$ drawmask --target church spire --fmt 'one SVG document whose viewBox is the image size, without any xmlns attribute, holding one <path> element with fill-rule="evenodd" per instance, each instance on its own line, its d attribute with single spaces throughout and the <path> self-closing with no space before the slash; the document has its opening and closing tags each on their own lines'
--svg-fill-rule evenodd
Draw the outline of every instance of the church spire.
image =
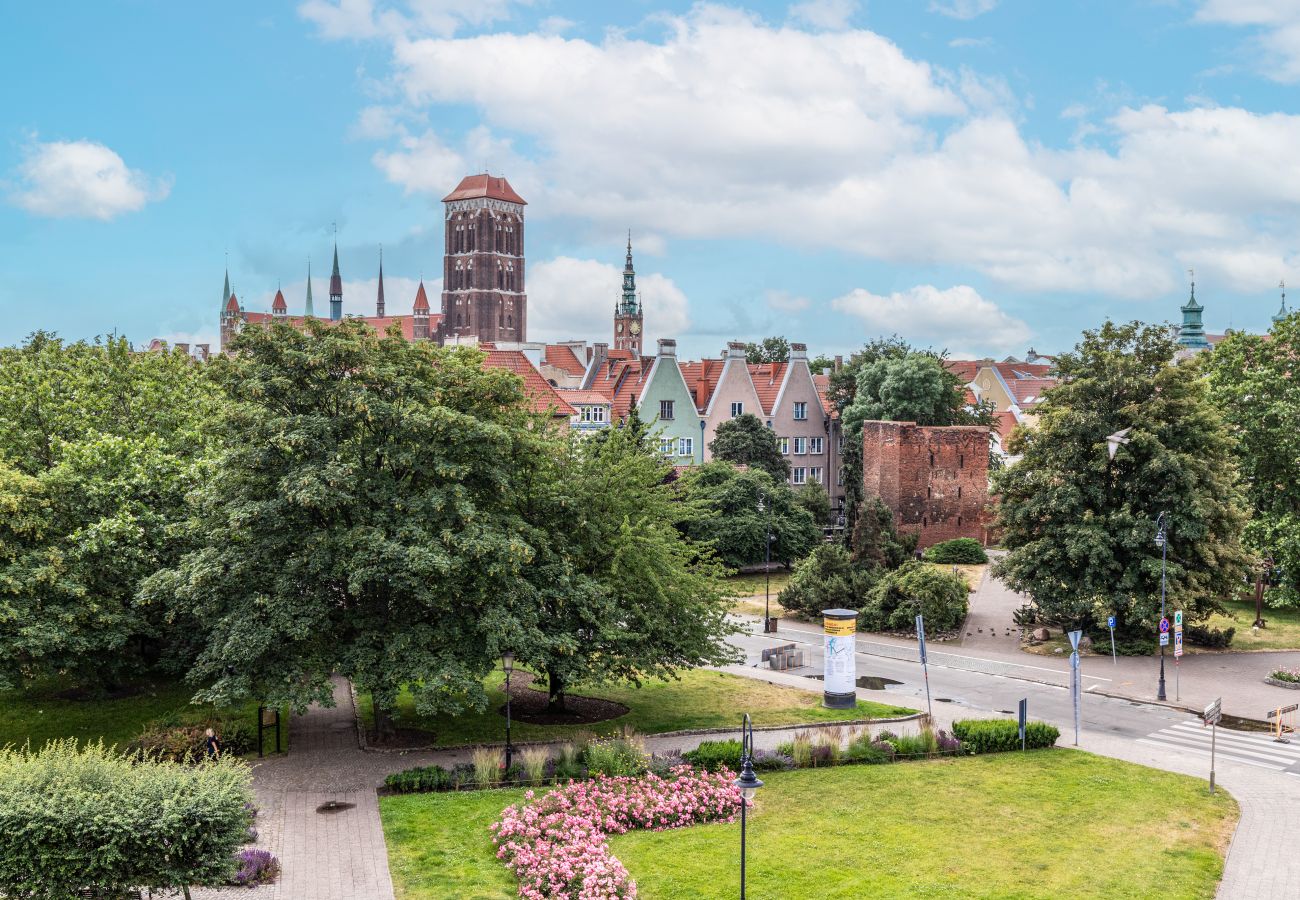
<svg viewBox="0 0 1300 900">
<path fill-rule="evenodd" d="M 376 304 L 376 316 L 381 317 L 385 317 L 385 302 L 383 278 L 382 257 L 382 245 L 379 252 L 379 267 L 378 284 Z"/>
<path fill-rule="evenodd" d="M 308 259 L 307 284 L 305 306 L 305 316 L 310 318 L 314 316 L 312 289 L 312 283 L 310 257 Z"/>
<path fill-rule="evenodd" d="M 619 315 L 636 315 L 638 312 L 637 293 L 631 243 L 631 233 L 630 228 L 628 234 L 625 268 L 623 273 L 622 296 L 617 311 Z"/>
<path fill-rule="evenodd" d="M 1290 314 L 1287 308 L 1285 290 L 1285 280 L 1279 281 L 1279 286 L 1281 293 L 1281 305 L 1279 311 L 1272 319 L 1273 323 L 1278 323 L 1287 318 Z"/>
<path fill-rule="evenodd" d="M 335 234 L 333 266 L 330 282 L 330 319 L 337 321 L 342 319 L 342 306 L 343 292 L 337 250 L 337 229 L 335 226 Z"/>
<path fill-rule="evenodd" d="M 1190 294 L 1188 302 L 1180 307 L 1183 317 L 1183 321 L 1178 333 L 1178 342 L 1181 346 L 1194 350 L 1201 350 L 1210 347 L 1205 335 L 1202 319 L 1203 306 L 1196 300 L 1195 293 L 1194 271 L 1189 270 L 1190 281 Z"/>
<path fill-rule="evenodd" d="M 227 266 L 225 274 L 221 307 L 224 310 L 231 295 L 230 281 Z"/>
</svg>

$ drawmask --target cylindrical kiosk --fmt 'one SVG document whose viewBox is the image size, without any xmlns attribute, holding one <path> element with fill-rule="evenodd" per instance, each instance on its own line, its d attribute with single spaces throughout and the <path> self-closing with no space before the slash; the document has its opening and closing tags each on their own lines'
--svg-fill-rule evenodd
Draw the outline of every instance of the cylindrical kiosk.
<svg viewBox="0 0 1300 900">
<path fill-rule="evenodd" d="M 833 709 L 853 709 L 856 704 L 856 648 L 855 644 L 857 611 L 846 609 L 829 609 L 822 612 L 824 619 L 824 687 L 823 706 Z"/>
</svg>

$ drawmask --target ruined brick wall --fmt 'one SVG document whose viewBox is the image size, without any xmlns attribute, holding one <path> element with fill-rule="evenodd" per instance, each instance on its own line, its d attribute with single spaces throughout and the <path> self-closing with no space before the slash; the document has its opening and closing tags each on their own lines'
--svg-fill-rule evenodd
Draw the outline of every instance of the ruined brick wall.
<svg viewBox="0 0 1300 900">
<path fill-rule="evenodd" d="M 864 498 L 879 496 L 892 513 L 899 532 L 918 534 L 920 549 L 956 537 L 969 537 L 983 542 L 986 537 L 985 508 L 988 504 L 988 429 L 975 426 L 933 427 L 901 422 L 868 421 L 863 424 L 863 458 Z"/>
</svg>

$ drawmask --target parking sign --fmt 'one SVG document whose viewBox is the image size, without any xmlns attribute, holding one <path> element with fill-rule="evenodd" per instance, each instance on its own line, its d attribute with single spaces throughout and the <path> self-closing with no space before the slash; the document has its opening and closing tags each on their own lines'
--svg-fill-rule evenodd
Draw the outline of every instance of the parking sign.
<svg viewBox="0 0 1300 900">
<path fill-rule="evenodd" d="M 1174 656 L 1177 658 L 1183 656 L 1183 634 L 1181 630 L 1175 633 L 1174 648 Z"/>
<path fill-rule="evenodd" d="M 1113 615 L 1109 615 L 1107 623 L 1109 629 L 1114 629 L 1116 625 L 1116 617 Z"/>
</svg>

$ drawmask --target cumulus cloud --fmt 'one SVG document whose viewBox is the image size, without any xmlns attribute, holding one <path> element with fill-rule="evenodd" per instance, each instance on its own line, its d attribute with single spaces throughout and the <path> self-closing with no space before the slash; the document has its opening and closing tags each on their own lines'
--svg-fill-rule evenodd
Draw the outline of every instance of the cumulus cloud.
<svg viewBox="0 0 1300 900">
<path fill-rule="evenodd" d="M 444 194 L 459 181 L 466 171 L 466 162 L 460 154 L 448 146 L 431 130 L 419 135 L 402 137 L 399 142 L 399 149 L 391 151 L 378 150 L 371 159 L 390 181 L 402 185 L 408 193 Z"/>
<path fill-rule="evenodd" d="M 105 145 L 85 140 L 72 141 L 33 142 L 26 148 L 24 158 L 17 171 L 17 184 L 10 197 L 14 204 L 36 215 L 51 217 L 91 218 L 107 221 L 119 215 L 141 209 L 149 202 L 164 199 L 170 191 L 170 178 L 153 178 L 141 171 L 128 168 L 120 156 Z"/>
<path fill-rule="evenodd" d="M 808 297 L 794 295 L 786 291 L 778 290 L 768 290 L 765 295 L 766 304 L 772 309 L 781 312 L 793 313 L 805 310 L 812 304 Z"/>
<path fill-rule="evenodd" d="M 817 28 L 828 29 L 844 29 L 852 16 L 857 10 L 858 6 L 857 0 L 805 0 L 790 6 L 789 13 L 791 18 Z"/>
<path fill-rule="evenodd" d="M 322 37 L 333 39 L 364 39 L 382 35 L 396 35 L 414 32 L 448 37 L 465 26 L 483 26 L 509 17 L 516 0 L 408 0 L 403 9 L 379 8 L 373 0 L 306 0 L 298 6 L 299 15 L 316 25 Z"/>
<path fill-rule="evenodd" d="M 562 257 L 530 264 L 527 276 L 529 303 L 528 337 L 532 340 L 590 339 L 594 336 L 605 335 L 604 340 L 612 341 L 613 310 L 620 293 L 623 268 L 593 260 Z M 642 346 L 653 349 L 658 338 L 679 338 L 690 326 L 687 298 L 671 279 L 657 273 L 638 273 L 637 281 L 643 303 L 646 338 Z"/>
<path fill-rule="evenodd" d="M 932 0 L 929 6 L 929 10 L 953 18 L 964 20 L 969 20 L 992 10 L 997 6 L 998 0 L 948 0 L 944 2 L 937 0 Z"/>
<path fill-rule="evenodd" d="M 1263 74 L 1275 80 L 1287 83 L 1300 82 L 1300 4 L 1293 0 L 1206 0 L 1196 13 L 1195 19 L 1200 22 L 1254 28 L 1257 34 L 1251 54 Z"/>
<path fill-rule="evenodd" d="M 859 288 L 831 301 L 832 308 L 860 319 L 869 335 L 898 333 L 908 335 L 915 343 L 950 349 L 956 355 L 985 355 L 990 352 L 1002 353 L 1023 347 L 1031 336 L 1030 328 L 1022 321 L 1011 316 L 969 286 L 961 284 L 944 290 L 931 285 L 918 285 L 907 290 L 881 296 Z"/>
</svg>

